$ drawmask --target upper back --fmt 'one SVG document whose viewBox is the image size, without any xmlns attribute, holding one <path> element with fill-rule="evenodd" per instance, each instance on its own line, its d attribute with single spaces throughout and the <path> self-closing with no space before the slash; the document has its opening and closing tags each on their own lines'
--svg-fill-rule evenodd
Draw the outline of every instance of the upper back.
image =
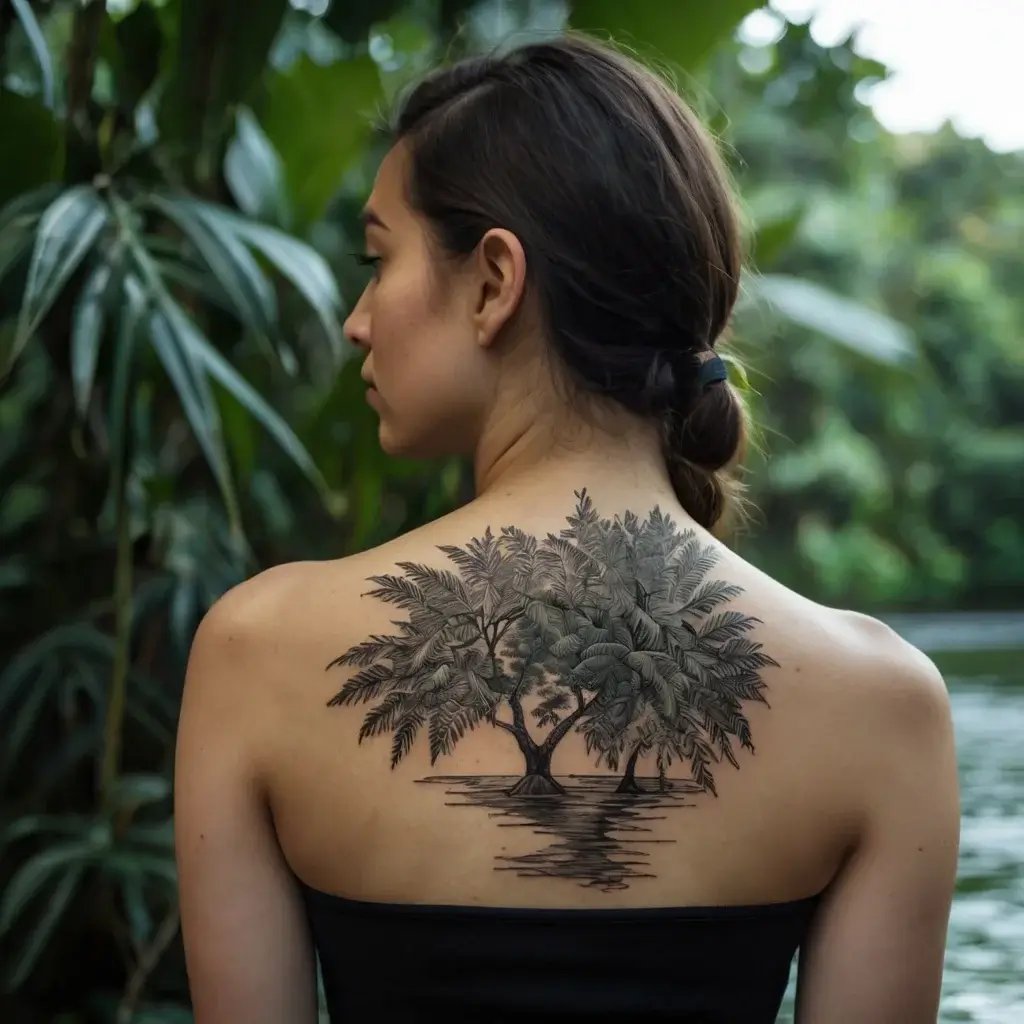
<svg viewBox="0 0 1024 1024">
<path fill-rule="evenodd" d="M 264 632 L 248 681 L 249 719 L 279 840 L 292 869 L 310 886 L 360 899 L 449 904 L 594 907 L 765 903 L 802 897 L 824 888 L 855 841 L 866 809 L 883 716 L 876 695 L 881 677 L 908 655 L 881 625 L 806 601 L 766 577 L 688 521 L 657 508 L 602 508 L 583 492 L 523 503 L 476 504 L 373 551 L 339 562 L 285 566 L 250 583 L 248 618 Z"/>
</svg>

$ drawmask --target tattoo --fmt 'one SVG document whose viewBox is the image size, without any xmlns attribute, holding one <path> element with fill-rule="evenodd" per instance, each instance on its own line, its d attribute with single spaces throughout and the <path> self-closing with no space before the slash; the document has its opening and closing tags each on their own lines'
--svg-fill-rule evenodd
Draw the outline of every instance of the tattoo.
<svg viewBox="0 0 1024 1024">
<path fill-rule="evenodd" d="M 761 620 L 725 606 L 742 593 L 741 586 L 708 577 L 720 556 L 692 530 L 682 530 L 656 507 L 645 520 L 629 512 L 613 519 L 601 518 L 584 489 L 565 529 L 540 540 L 513 526 L 471 540 L 464 546 L 440 546 L 454 568 L 439 569 L 411 562 L 397 563 L 402 575 L 371 576 L 371 596 L 399 607 L 409 615 L 394 634 L 370 636 L 328 665 L 359 667 L 328 704 L 334 706 L 375 702 L 363 719 L 358 741 L 392 732 L 391 767 L 397 767 L 425 726 L 432 764 L 452 751 L 464 734 L 482 724 L 506 732 L 523 756 L 523 776 L 433 776 L 420 782 L 446 785 L 450 805 L 485 807 L 507 827 L 525 827 L 560 841 L 529 856 L 497 857 L 496 870 L 514 870 L 522 877 L 562 877 L 606 889 L 623 888 L 627 878 L 644 878 L 649 854 L 633 847 L 660 840 L 639 837 L 670 809 L 693 805 L 696 794 L 717 795 L 712 767 L 724 759 L 739 768 L 733 742 L 754 753 L 744 702 L 765 701 L 761 669 L 777 665 L 748 634 Z M 554 750 L 571 734 L 579 736 L 596 764 L 621 775 L 552 776 Z M 658 776 L 642 781 L 636 774 L 639 761 L 653 759 Z M 689 767 L 689 779 L 669 778 L 670 766 Z M 527 726 L 526 698 L 530 699 L 533 727 Z"/>
</svg>

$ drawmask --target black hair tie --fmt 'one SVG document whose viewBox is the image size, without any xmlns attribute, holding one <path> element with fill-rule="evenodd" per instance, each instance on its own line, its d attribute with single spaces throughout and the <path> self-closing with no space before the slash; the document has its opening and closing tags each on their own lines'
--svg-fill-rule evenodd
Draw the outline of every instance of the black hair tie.
<svg viewBox="0 0 1024 1024">
<path fill-rule="evenodd" d="M 728 371 L 727 366 L 723 359 L 717 355 L 713 355 L 702 362 L 697 374 L 697 384 L 702 392 L 712 384 L 728 380 Z"/>
</svg>

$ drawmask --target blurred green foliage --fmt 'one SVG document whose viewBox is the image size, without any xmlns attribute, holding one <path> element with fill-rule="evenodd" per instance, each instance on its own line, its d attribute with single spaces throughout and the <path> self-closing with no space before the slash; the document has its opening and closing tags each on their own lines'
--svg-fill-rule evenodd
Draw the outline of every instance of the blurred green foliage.
<svg viewBox="0 0 1024 1024">
<path fill-rule="evenodd" d="M 471 495 L 466 467 L 456 460 L 427 465 L 385 459 L 340 322 L 363 282 L 347 253 L 359 247 L 358 215 L 382 152 L 368 125 L 376 110 L 433 61 L 577 26 L 621 38 L 677 77 L 725 142 L 745 200 L 756 274 L 749 278 L 731 346 L 744 360 L 761 441 L 749 475 L 756 520 L 740 542 L 746 554 L 785 581 L 827 601 L 864 607 L 1019 606 L 1024 588 L 1021 470 L 1024 465 L 1023 161 L 944 131 L 933 137 L 889 138 L 864 103 L 865 90 L 886 71 L 845 44 L 822 49 L 802 26 L 780 24 L 777 42 L 752 48 L 732 36 L 755 2 L 575 0 L 335 0 L 20 0 L 0 7 L 0 136 L 18 152 L 0 163 L 0 941 L 4 1022 L 189 1021 L 177 922 L 169 796 L 174 727 L 188 646 L 201 614 L 227 588 L 269 563 L 345 555 L 436 517 Z"/>
</svg>

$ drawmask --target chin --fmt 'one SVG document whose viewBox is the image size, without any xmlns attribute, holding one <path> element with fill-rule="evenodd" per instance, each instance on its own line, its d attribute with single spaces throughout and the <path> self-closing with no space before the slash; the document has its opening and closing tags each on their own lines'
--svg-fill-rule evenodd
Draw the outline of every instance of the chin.
<svg viewBox="0 0 1024 1024">
<path fill-rule="evenodd" d="M 379 426 L 378 433 L 379 444 L 384 453 L 393 457 L 409 459 L 414 459 L 430 458 L 429 454 L 425 453 L 422 445 L 416 443 L 417 439 L 406 436 L 390 428 L 388 424 L 382 420 Z"/>
<path fill-rule="evenodd" d="M 379 424 L 378 435 L 380 447 L 388 456 L 413 460 L 427 460 L 469 454 L 463 447 L 445 444 L 440 432 L 433 432 L 429 435 L 411 434 L 403 434 L 393 429 L 383 418 Z"/>
</svg>

